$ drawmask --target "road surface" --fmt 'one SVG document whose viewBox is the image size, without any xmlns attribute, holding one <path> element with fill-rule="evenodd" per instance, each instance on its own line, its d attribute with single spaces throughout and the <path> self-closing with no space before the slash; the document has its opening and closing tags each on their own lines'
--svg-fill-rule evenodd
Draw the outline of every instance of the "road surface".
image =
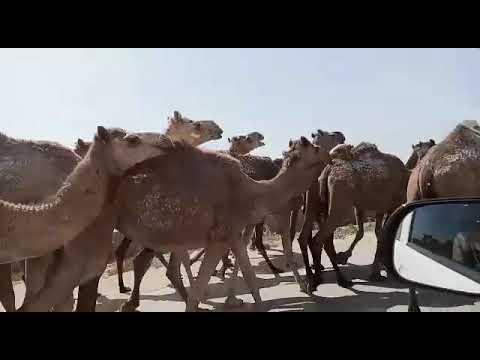
<svg viewBox="0 0 480 360">
<path fill-rule="evenodd" d="M 311 296 L 300 292 L 291 272 L 282 273 L 278 277 L 271 274 L 262 257 L 255 251 L 250 251 L 250 257 L 259 281 L 261 295 L 267 311 L 275 312 L 286 311 L 313 311 L 317 312 L 334 311 L 406 312 L 408 304 L 408 289 L 401 285 L 388 280 L 381 283 L 368 283 L 369 267 L 373 259 L 376 242 L 375 236 L 371 231 L 367 231 L 364 238 L 357 246 L 347 265 L 341 267 L 345 275 L 355 283 L 351 289 L 340 288 L 336 283 L 335 275 L 325 254 L 323 263 L 326 267 L 324 278 L 325 283 L 319 286 L 317 291 Z M 147 273 L 142 284 L 141 304 L 137 311 L 146 312 L 184 312 L 185 304 L 170 285 L 165 276 L 165 269 L 157 262 Z M 480 300 L 454 295 L 446 295 L 433 291 L 421 291 L 419 298 L 422 311 L 480 311 Z M 97 311 L 119 311 L 120 307 L 128 298 L 128 294 L 119 294 L 116 274 L 112 263 L 101 280 L 99 290 L 101 294 L 97 304 Z M 214 276 L 209 283 L 208 298 L 200 307 L 212 311 L 225 311 L 223 305 L 226 295 L 226 285 Z M 253 299 L 249 293 L 241 276 L 238 281 L 240 298 L 246 303 L 235 311 L 253 311 Z M 284 260 L 279 241 L 270 239 L 272 247 L 268 252 L 276 265 L 284 268 Z M 345 251 L 353 238 L 350 234 L 344 239 L 336 239 L 335 244 L 337 251 Z M 16 282 L 15 287 L 17 307 L 22 304 L 24 293 L 23 282 Z M 127 260 L 126 265 L 127 271 L 124 276 L 126 286 L 133 287 L 133 273 L 131 269 L 131 260 Z M 298 243 L 294 242 L 294 249 L 296 262 L 302 264 Z M 196 276 L 198 265 L 194 265 L 193 271 Z M 184 273 L 184 280 L 188 286 L 188 279 Z M 304 274 L 303 267 L 299 273 Z"/>
</svg>

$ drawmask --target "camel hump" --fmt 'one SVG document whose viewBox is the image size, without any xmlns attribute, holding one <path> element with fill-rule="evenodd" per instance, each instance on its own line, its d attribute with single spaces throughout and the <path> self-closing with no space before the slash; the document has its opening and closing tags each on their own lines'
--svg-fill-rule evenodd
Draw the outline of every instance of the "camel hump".
<svg viewBox="0 0 480 360">
<path fill-rule="evenodd" d="M 361 143 L 354 147 L 352 151 L 355 157 L 356 156 L 360 156 L 364 154 L 379 153 L 380 153 L 379 149 L 378 148 L 375 144 L 367 142 L 361 142 Z"/>
</svg>

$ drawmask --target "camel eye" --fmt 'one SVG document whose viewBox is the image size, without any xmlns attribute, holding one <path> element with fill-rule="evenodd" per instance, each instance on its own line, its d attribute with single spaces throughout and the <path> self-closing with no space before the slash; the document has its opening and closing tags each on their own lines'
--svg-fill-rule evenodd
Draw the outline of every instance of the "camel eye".
<svg viewBox="0 0 480 360">
<path fill-rule="evenodd" d="M 141 141 L 140 137 L 137 137 L 139 136 L 133 134 L 129 134 L 123 139 L 130 145 L 136 145 L 140 143 Z"/>
</svg>

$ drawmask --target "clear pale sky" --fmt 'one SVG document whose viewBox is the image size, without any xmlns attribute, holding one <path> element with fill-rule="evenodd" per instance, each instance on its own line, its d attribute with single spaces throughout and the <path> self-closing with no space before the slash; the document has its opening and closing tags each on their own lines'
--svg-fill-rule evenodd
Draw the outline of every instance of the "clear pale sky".
<svg viewBox="0 0 480 360">
<path fill-rule="evenodd" d="M 291 138 L 307 135 L 317 129 L 344 132 L 348 143 L 375 142 L 383 151 L 395 154 L 404 160 L 409 156 L 412 143 L 432 138 L 439 142 L 459 122 L 466 119 L 480 119 L 480 51 L 476 49 L 0 49 L 0 131 L 14 137 L 51 140 L 71 146 L 77 138 L 91 139 L 98 125 L 122 127 L 129 130 L 164 131 L 167 125 L 167 116 L 176 110 L 195 120 L 215 119 L 224 130 L 224 139 L 204 145 L 214 150 L 228 147 L 227 137 L 258 130 L 265 135 L 266 146 L 257 150 L 257 154 L 279 157 Z"/>
</svg>

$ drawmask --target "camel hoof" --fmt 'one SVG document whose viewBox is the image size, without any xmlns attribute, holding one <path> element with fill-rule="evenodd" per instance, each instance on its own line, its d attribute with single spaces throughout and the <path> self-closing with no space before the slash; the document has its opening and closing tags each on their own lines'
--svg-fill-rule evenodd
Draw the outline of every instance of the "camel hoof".
<svg viewBox="0 0 480 360">
<path fill-rule="evenodd" d="M 227 299 L 226 298 L 225 307 L 230 308 L 234 308 L 242 306 L 244 304 L 243 300 L 237 298 L 233 295 L 229 295 Z"/>
<path fill-rule="evenodd" d="M 124 286 L 119 288 L 120 292 L 121 293 L 123 294 L 131 292 L 131 289 L 128 287 Z"/>
<path fill-rule="evenodd" d="M 345 288 L 349 288 L 353 286 L 353 282 L 351 280 L 341 279 L 337 281 L 337 284 L 341 287 Z"/>
<path fill-rule="evenodd" d="M 369 281 L 374 282 L 381 282 L 387 279 L 381 275 L 380 272 L 373 272 L 375 273 L 371 273 L 368 279 Z"/>
<path fill-rule="evenodd" d="M 409 312 L 421 312 L 421 311 L 418 305 L 410 306 L 409 304 L 408 311 Z"/>
<path fill-rule="evenodd" d="M 306 293 L 309 294 L 313 294 L 313 292 L 317 290 L 317 286 L 316 285 L 309 282 L 307 284 Z"/>
<path fill-rule="evenodd" d="M 315 285 L 315 287 L 319 287 L 317 286 L 321 284 L 324 282 L 323 279 L 322 275 L 317 273 L 315 274 L 314 274 L 313 278 L 313 282 Z"/>
<path fill-rule="evenodd" d="M 121 312 L 133 312 L 138 308 L 139 304 L 135 304 L 135 303 L 131 301 L 127 301 L 127 302 L 123 304 L 121 308 Z"/>
<path fill-rule="evenodd" d="M 346 265 L 348 260 L 351 255 L 347 252 L 341 252 L 337 254 L 336 259 L 337 264 Z"/>
<path fill-rule="evenodd" d="M 307 285 L 304 281 L 300 281 L 298 285 L 299 285 L 300 289 L 301 292 L 309 294 L 308 289 L 308 283 Z"/>
</svg>

